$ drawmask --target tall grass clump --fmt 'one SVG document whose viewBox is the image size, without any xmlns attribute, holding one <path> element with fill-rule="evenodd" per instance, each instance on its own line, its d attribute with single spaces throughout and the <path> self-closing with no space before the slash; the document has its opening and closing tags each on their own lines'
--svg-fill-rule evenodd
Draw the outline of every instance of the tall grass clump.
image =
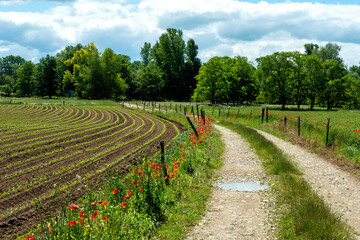
<svg viewBox="0 0 360 240">
<path fill-rule="evenodd" d="M 303 178 L 301 173 L 291 161 L 289 157 L 285 154 L 271 142 L 254 130 L 237 123 L 222 121 L 222 125 L 229 128 L 242 135 L 251 145 L 256 151 L 257 154 L 262 158 L 264 167 L 269 174 L 275 177 L 275 189 L 278 193 L 277 202 L 278 209 L 281 209 L 280 219 L 278 224 L 279 228 L 279 239 L 354 239 L 350 227 L 341 221 L 341 217 L 331 211 L 330 207 L 326 205 L 322 199 L 312 190 L 310 186 Z"/>
</svg>

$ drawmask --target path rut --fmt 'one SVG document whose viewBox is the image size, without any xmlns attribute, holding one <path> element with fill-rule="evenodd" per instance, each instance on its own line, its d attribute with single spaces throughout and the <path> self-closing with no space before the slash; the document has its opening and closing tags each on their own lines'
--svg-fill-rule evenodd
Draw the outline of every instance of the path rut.
<svg viewBox="0 0 360 240">
<path fill-rule="evenodd" d="M 188 239 L 254 239 L 258 240 L 263 239 L 271 239 L 271 224 L 269 224 L 268 209 L 266 206 L 269 201 L 266 192 L 269 190 L 247 192 L 228 190 L 224 190 L 214 186 L 210 201 L 208 202 L 209 206 L 205 216 L 199 224 L 195 226 L 193 231 L 188 235 Z M 224 166 L 216 173 L 219 177 L 214 184 L 215 186 L 222 183 L 239 182 L 253 181 L 261 183 L 265 181 L 265 174 L 262 168 L 261 161 L 250 147 L 249 143 L 244 140 L 241 136 L 224 127 L 215 125 L 215 128 L 220 131 L 222 135 L 221 139 L 225 144 L 225 152 L 223 156 Z"/>
</svg>

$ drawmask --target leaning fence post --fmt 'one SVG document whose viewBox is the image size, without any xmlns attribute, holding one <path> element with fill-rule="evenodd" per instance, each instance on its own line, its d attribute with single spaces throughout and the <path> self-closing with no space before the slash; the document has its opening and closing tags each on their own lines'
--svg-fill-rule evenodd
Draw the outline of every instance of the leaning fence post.
<svg viewBox="0 0 360 240">
<path fill-rule="evenodd" d="M 199 114 L 198 103 L 196 106 L 197 112 L 197 116 L 199 120 Z"/>
<path fill-rule="evenodd" d="M 162 167 L 165 177 L 165 181 L 166 185 L 169 185 L 169 181 L 167 173 L 167 171 L 165 163 L 165 152 L 164 141 L 162 141 L 160 142 L 161 152 L 161 159 Z"/>
<path fill-rule="evenodd" d="M 329 134 L 330 122 L 330 118 L 327 119 L 326 134 L 326 141 L 325 146 L 328 147 L 328 140 Z"/>
<path fill-rule="evenodd" d="M 189 117 L 186 117 L 191 126 L 197 137 L 198 139 L 199 137 L 199 136 L 197 131 L 194 126 Z"/>
</svg>

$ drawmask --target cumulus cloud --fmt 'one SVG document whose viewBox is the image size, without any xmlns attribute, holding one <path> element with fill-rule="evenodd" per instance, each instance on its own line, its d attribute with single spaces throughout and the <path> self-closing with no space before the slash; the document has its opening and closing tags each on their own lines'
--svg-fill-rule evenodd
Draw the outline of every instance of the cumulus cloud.
<svg viewBox="0 0 360 240">
<path fill-rule="evenodd" d="M 213 56 L 229 56 L 240 55 L 245 56 L 253 61 L 258 57 L 280 51 L 303 50 L 303 45 L 310 42 L 324 45 L 328 42 L 335 42 L 342 46 L 342 56 L 347 64 L 357 64 L 360 59 L 353 53 L 360 50 L 360 20 L 358 13 L 360 9 L 360 5 L 343 5 L 316 3 L 294 3 L 290 2 L 273 4 L 263 1 L 256 3 L 241 2 L 236 0 L 135 0 L 102 1 L 94 0 L 70 0 L 64 1 L 48 0 L 48 2 L 62 2 L 67 4 L 59 4 L 41 13 L 31 12 L 0 12 L 0 34 L 1 38 L 0 49 L 9 49 L 9 51 L 0 51 L 0 56 L 8 53 L 17 52 L 20 48 L 37 58 L 41 57 L 46 53 L 54 53 L 67 45 L 80 42 L 84 44 L 94 41 L 101 51 L 109 47 L 120 53 L 129 55 L 133 60 L 138 59 L 140 50 L 144 42 L 154 43 L 167 28 L 183 29 L 185 40 L 192 37 L 199 46 L 199 55 L 204 62 Z M 9 1 L 0 1 L 0 4 L 9 4 Z M 29 2 L 27 1 L 10 1 L 12 2 Z"/>
</svg>

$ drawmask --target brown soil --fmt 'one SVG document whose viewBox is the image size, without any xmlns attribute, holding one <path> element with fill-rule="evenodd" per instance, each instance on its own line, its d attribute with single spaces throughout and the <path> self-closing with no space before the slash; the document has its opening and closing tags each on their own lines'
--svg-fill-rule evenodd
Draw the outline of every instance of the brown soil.
<svg viewBox="0 0 360 240">
<path fill-rule="evenodd" d="M 80 143 L 84 143 L 95 138 L 99 139 L 98 141 L 55 153 L 49 156 L 36 158 L 37 154 L 44 153 L 41 149 L 33 151 L 28 154 L 21 154 L 13 158 L 6 159 L 2 164 L 16 161 L 34 156 L 34 159 L 26 163 L 17 165 L 12 168 L 2 169 L 1 176 L 23 169 L 33 166 L 41 166 L 39 169 L 18 175 L 6 180 L 0 180 L 0 190 L 5 191 L 19 183 L 26 184 L 29 180 L 47 176 L 45 180 L 38 183 L 31 187 L 26 187 L 16 192 L 0 197 L 0 212 L 5 212 L 12 208 L 23 206 L 31 201 L 44 194 L 49 193 L 55 189 L 74 181 L 86 174 L 95 174 L 95 177 L 86 186 L 95 186 L 102 185 L 96 180 L 107 176 L 104 174 L 96 174 L 96 170 L 103 168 L 123 156 L 125 156 L 152 139 L 157 138 L 156 140 L 144 146 L 139 150 L 131 154 L 110 169 L 117 169 L 124 175 L 128 170 L 128 166 L 137 161 L 135 157 L 144 154 L 151 154 L 156 151 L 160 141 L 169 142 L 177 133 L 175 128 L 170 124 L 155 117 L 146 115 L 146 118 L 140 114 L 127 110 L 118 109 L 114 110 L 116 114 L 123 113 L 128 121 L 123 125 L 119 125 L 125 120 L 120 118 L 118 126 L 91 139 L 80 137 L 90 133 L 85 131 L 81 132 L 75 137 L 81 139 Z M 23 209 L 19 210 L 4 218 L 0 218 L 0 235 L 5 239 L 10 239 L 14 237 L 18 234 L 24 233 L 29 228 L 40 223 L 40 216 L 47 217 L 60 211 L 62 206 L 68 202 L 75 202 L 84 193 L 85 187 L 84 183 L 79 183 L 70 190 L 58 193 L 55 197 L 46 199 L 36 206 L 30 206 Z M 82 160 L 92 157 L 94 158 L 90 161 L 55 175 L 51 174 L 63 167 L 69 166 Z M 77 151 L 81 152 L 73 157 L 66 158 L 54 164 L 45 164 L 48 160 L 57 158 Z M 122 136 L 126 136 L 111 144 L 89 151 L 86 150 L 104 143 L 111 142 Z M 70 145 L 60 144 L 53 148 L 46 148 L 46 152 L 59 148 L 65 148 Z M 142 124 L 141 118 L 146 124 L 131 134 L 128 134 Z M 111 151 L 103 154 L 100 153 L 111 147 L 115 148 Z M 121 130 L 133 123 L 135 125 L 121 132 Z M 166 131 L 162 134 L 163 126 L 161 122 L 165 123 Z M 140 136 L 150 130 L 153 125 L 152 130 L 144 136 L 137 139 Z M 110 137 L 105 136 L 115 133 Z M 100 154 L 95 159 L 93 156 Z M 95 119 L 89 119 L 90 123 Z M 154 123 L 149 120 L 150 118 Z"/>
</svg>

